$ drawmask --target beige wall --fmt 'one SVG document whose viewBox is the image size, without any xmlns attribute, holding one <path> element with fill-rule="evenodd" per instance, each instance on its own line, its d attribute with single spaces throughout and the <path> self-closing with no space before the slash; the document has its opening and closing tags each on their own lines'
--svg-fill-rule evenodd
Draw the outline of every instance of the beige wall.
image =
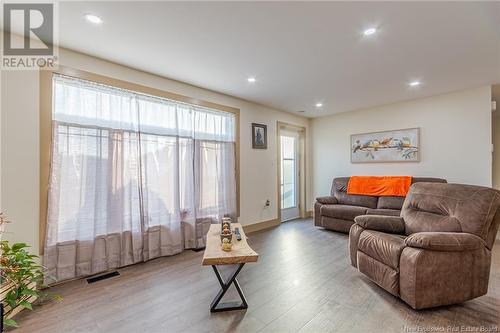
<svg viewBox="0 0 500 333">
<path fill-rule="evenodd" d="M 285 122 L 306 127 L 309 136 L 309 120 L 304 118 L 221 94 L 135 70 L 81 54 L 66 50 L 60 50 L 60 61 L 63 65 L 199 99 L 234 107 L 240 109 L 240 222 L 245 225 L 252 224 L 277 218 L 276 125 L 277 121 Z M 39 174 L 39 133 L 38 110 L 39 80 L 37 71 L 12 71 L 2 73 L 1 108 L 1 206 L 3 211 L 9 216 L 13 223 L 7 227 L 7 239 L 26 242 L 37 252 L 38 248 Z M 268 124 L 268 150 L 255 150 L 251 148 L 251 122 Z M 312 196 L 310 168 L 307 164 L 307 210 L 311 209 Z M 266 199 L 271 200 L 271 206 L 266 208 L 265 203 Z"/>
<path fill-rule="evenodd" d="M 38 126 L 38 74 L 31 71 L 7 71 L 2 73 L 1 96 L 1 127 L 0 131 L 1 141 L 1 204 L 2 210 L 13 223 L 8 224 L 3 238 L 10 240 L 24 242 L 34 247 L 34 252 L 38 251 L 38 193 L 39 189 L 38 160 L 39 153 L 38 146 L 39 131 Z"/>
<path fill-rule="evenodd" d="M 313 138 L 313 181 L 314 195 L 324 195 L 329 193 L 332 178 L 340 176 L 359 175 L 404 175 L 444 177 L 450 182 L 465 183 L 492 186 L 491 137 L 491 116 L 490 107 L 491 91 L 489 85 L 478 88 L 417 100 L 383 106 L 375 108 L 344 113 L 312 120 L 311 130 Z M 350 163 L 350 134 L 405 128 L 421 127 L 421 163 L 388 163 L 354 164 Z"/>
</svg>

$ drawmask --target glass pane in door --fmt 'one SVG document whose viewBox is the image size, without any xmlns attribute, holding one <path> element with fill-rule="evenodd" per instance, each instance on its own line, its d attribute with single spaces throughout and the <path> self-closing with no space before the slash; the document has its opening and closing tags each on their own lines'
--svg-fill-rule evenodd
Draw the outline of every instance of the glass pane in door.
<svg viewBox="0 0 500 333">
<path fill-rule="evenodd" d="M 297 206 L 296 205 L 296 183 L 297 179 L 296 174 L 296 161 L 295 146 L 296 142 L 294 137 L 282 136 L 281 139 L 281 208 L 285 209 Z"/>
</svg>

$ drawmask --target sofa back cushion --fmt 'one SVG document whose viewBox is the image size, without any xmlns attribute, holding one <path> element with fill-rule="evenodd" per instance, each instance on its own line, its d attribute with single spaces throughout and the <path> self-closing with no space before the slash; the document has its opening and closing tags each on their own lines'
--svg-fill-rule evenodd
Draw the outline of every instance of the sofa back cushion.
<svg viewBox="0 0 500 333">
<path fill-rule="evenodd" d="M 387 196 L 385 197 L 379 197 L 378 203 L 377 206 L 378 209 L 392 209 L 401 210 L 402 207 L 405 199 L 406 198 L 402 197 Z"/>
<path fill-rule="evenodd" d="M 405 197 L 386 196 L 382 197 L 379 197 L 377 205 L 377 209 L 394 209 L 401 210 L 404 202 Z M 445 179 L 438 178 L 420 177 L 412 177 L 412 184 L 419 182 L 429 182 L 446 183 Z"/>
<path fill-rule="evenodd" d="M 377 208 L 378 197 L 373 196 L 355 195 L 347 195 L 347 188 L 349 177 L 342 177 L 340 178 L 335 178 L 332 183 L 331 195 L 337 198 L 339 204 L 357 206 L 365 207 L 370 208 Z"/>
<path fill-rule="evenodd" d="M 500 191 L 484 187 L 470 185 L 435 183 L 414 183 L 411 188 L 404 202 L 401 215 L 405 221 L 405 233 L 409 235 L 418 232 L 434 231 L 451 232 L 467 232 L 478 236 L 486 240 L 491 229 L 493 218 L 500 205 Z"/>
</svg>

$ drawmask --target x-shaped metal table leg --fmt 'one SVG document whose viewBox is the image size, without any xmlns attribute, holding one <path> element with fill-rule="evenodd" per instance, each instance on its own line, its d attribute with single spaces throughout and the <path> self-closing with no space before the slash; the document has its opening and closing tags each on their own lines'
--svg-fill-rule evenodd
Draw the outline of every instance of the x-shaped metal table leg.
<svg viewBox="0 0 500 333">
<path fill-rule="evenodd" d="M 237 268 L 231 275 L 227 281 L 223 280 L 218 269 L 216 265 L 212 265 L 212 267 L 222 288 L 212 302 L 210 310 L 212 312 L 218 312 L 236 310 L 244 309 L 248 308 L 248 305 L 246 299 L 236 278 L 236 277 L 241 270 L 245 263 L 240 263 Z M 241 299 L 241 303 L 231 302 L 219 304 L 222 298 L 233 283 Z"/>
</svg>

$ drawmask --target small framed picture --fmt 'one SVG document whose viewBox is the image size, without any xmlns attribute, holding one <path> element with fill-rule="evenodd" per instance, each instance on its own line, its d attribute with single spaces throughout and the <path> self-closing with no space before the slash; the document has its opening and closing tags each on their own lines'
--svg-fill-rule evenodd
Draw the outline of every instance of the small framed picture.
<svg viewBox="0 0 500 333">
<path fill-rule="evenodd" d="M 267 149 L 267 125 L 252 123 L 252 148 L 255 149 Z"/>
</svg>

